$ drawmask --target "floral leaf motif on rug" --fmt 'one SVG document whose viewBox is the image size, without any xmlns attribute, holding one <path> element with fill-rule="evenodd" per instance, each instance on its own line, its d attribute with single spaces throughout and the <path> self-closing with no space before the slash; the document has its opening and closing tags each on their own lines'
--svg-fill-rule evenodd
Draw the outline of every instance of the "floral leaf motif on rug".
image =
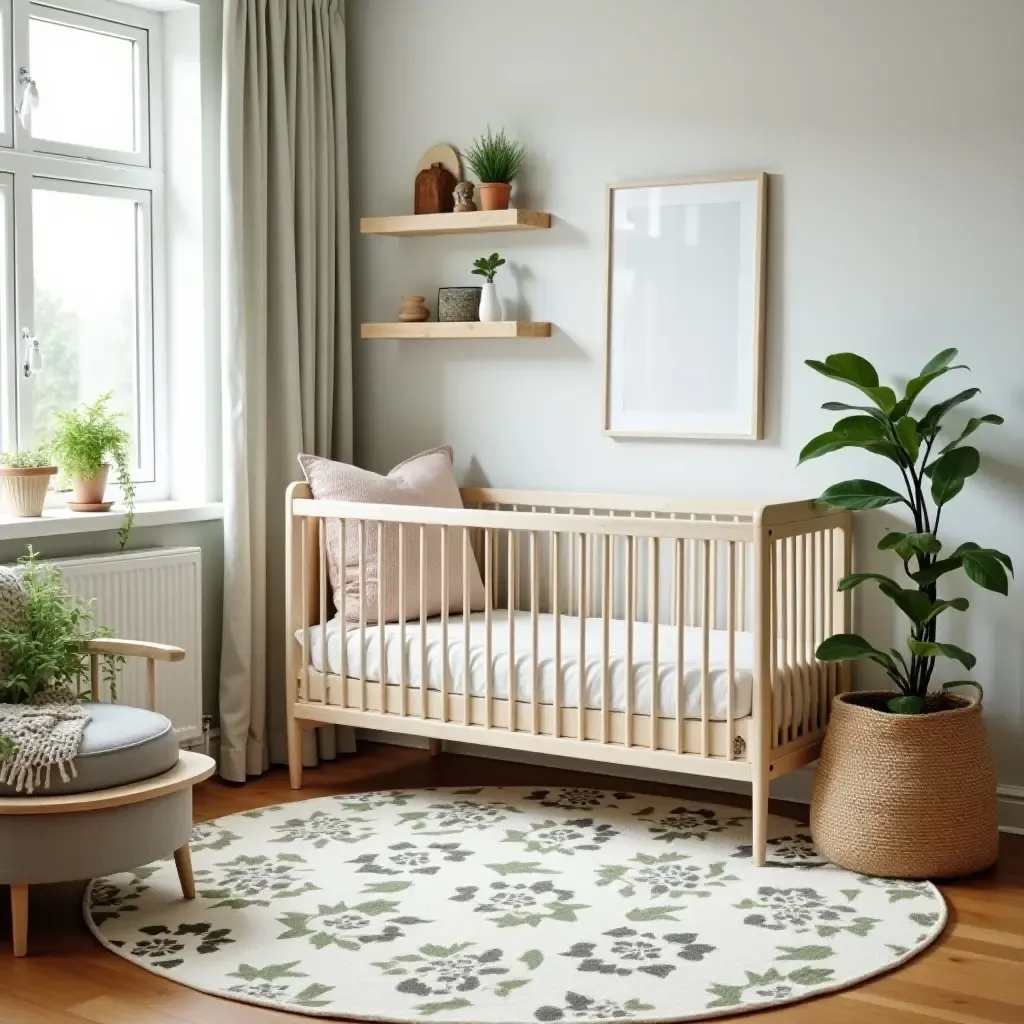
<svg viewBox="0 0 1024 1024">
<path fill-rule="evenodd" d="M 192 848 L 197 899 L 183 901 L 171 859 L 91 882 L 83 902 L 87 922 L 107 949 L 150 971 L 222 997 L 307 1015 L 397 1022 L 426 1021 L 465 1024 L 695 1020 L 809 998 L 892 968 L 932 942 L 945 924 L 945 906 L 933 885 L 859 876 L 821 861 L 803 825 L 773 817 L 769 825 L 769 867 L 752 867 L 749 815 L 735 809 L 688 801 L 590 789 L 465 787 L 451 790 L 406 790 L 325 797 L 251 811 L 195 826 Z"/>
</svg>

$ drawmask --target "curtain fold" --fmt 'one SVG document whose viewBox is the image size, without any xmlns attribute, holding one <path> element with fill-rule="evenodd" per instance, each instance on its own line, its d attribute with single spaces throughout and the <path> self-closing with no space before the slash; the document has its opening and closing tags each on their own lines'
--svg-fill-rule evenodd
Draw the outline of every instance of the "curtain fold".
<svg viewBox="0 0 1024 1024">
<path fill-rule="evenodd" d="M 222 135 L 222 336 L 225 539 L 224 627 L 220 686 L 221 776 L 236 782 L 264 771 L 270 763 L 286 761 L 284 694 L 284 491 L 300 474 L 295 455 L 302 451 L 350 462 L 352 441 L 351 327 L 348 177 L 343 0 L 224 0 Z M 352 747 L 351 731 L 328 728 L 307 735 L 303 759 L 309 764 Z"/>
</svg>

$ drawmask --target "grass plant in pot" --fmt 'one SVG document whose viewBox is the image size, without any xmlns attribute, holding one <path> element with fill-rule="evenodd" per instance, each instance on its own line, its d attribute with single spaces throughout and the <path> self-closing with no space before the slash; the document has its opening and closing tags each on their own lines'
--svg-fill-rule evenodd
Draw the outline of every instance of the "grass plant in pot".
<svg viewBox="0 0 1024 1024">
<path fill-rule="evenodd" d="M 480 210 L 505 210 L 509 208 L 511 193 L 511 184 L 520 172 L 525 161 L 525 146 L 507 139 L 503 129 L 494 135 L 488 126 L 485 133 L 474 140 L 464 156 L 467 163 L 480 182 L 477 188 L 480 200 Z"/>
<path fill-rule="evenodd" d="M 34 449 L 15 452 L 4 452 L 0 457 L 0 480 L 2 484 L 4 504 L 16 517 L 41 517 L 51 478 L 57 473 L 57 467 L 53 465 L 49 450 L 45 446 Z"/>
<path fill-rule="evenodd" d="M 134 504 L 135 490 L 131 472 L 131 437 L 120 423 L 120 414 L 108 409 L 113 393 L 107 392 L 91 404 L 69 411 L 56 413 L 57 424 L 49 447 L 63 475 L 70 481 L 76 499 L 68 506 L 77 511 L 104 511 L 112 505 L 104 500 L 111 462 L 116 470 L 118 483 L 127 512 L 124 523 L 118 532 L 121 549 L 125 546 L 134 518 Z"/>
<path fill-rule="evenodd" d="M 811 809 L 811 829 L 819 851 L 837 864 L 863 874 L 905 878 L 954 877 L 991 866 L 997 856 L 996 775 L 981 711 L 982 687 L 974 681 L 958 680 L 932 686 L 939 663 L 973 670 L 976 656 L 940 637 L 951 614 L 968 610 L 965 596 L 941 597 L 940 590 L 962 573 L 981 588 L 1007 595 L 1012 565 L 1008 555 L 969 541 L 947 551 L 939 535 L 943 511 L 980 467 L 979 450 L 965 442 L 982 426 L 1004 422 L 997 414 L 973 415 L 954 436 L 943 433 L 946 414 L 980 394 L 978 387 L 965 389 L 915 415 L 915 403 L 929 384 L 966 366 L 954 365 L 955 348 L 936 354 L 908 384 L 902 396 L 881 382 L 873 365 L 854 353 L 839 353 L 807 365 L 825 376 L 860 390 L 870 405 L 827 402 L 822 408 L 843 414 L 832 429 L 812 439 L 801 452 L 801 463 L 845 448 L 861 448 L 887 461 L 899 489 L 866 479 L 847 480 L 829 487 L 818 500 L 821 504 L 849 510 L 902 507 L 909 520 L 909 530 L 888 532 L 877 544 L 901 562 L 904 582 L 879 572 L 857 572 L 839 581 L 840 592 L 874 584 L 910 627 L 905 649 L 880 649 L 858 634 L 839 634 L 826 639 L 817 649 L 818 660 L 829 662 L 870 661 L 880 666 L 897 690 L 847 693 L 836 697 L 816 776 Z M 961 686 L 975 690 L 973 699 L 952 692 Z"/>
</svg>

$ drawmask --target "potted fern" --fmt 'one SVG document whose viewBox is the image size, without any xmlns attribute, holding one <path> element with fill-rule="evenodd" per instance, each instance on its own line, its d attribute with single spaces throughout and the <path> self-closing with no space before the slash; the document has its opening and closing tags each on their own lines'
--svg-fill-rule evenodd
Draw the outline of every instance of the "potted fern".
<svg viewBox="0 0 1024 1024">
<path fill-rule="evenodd" d="M 509 208 L 512 181 L 519 175 L 525 161 L 525 146 L 506 138 L 504 128 L 494 135 L 488 125 L 485 133 L 474 140 L 464 155 L 467 163 L 479 180 L 478 190 L 482 210 L 505 210 Z"/>
<path fill-rule="evenodd" d="M 860 390 L 870 405 L 825 402 L 824 409 L 843 414 L 830 430 L 810 440 L 801 453 L 800 463 L 847 448 L 861 448 L 885 460 L 897 486 L 857 478 L 829 486 L 817 501 L 824 505 L 850 510 L 900 508 L 910 520 L 909 529 L 889 532 L 878 542 L 879 550 L 892 552 L 902 566 L 903 581 L 879 572 L 856 572 L 839 581 L 840 592 L 874 584 L 909 627 L 905 649 L 882 649 L 856 633 L 833 635 L 818 646 L 817 659 L 827 662 L 870 661 L 880 666 L 896 690 L 840 694 L 836 699 L 815 782 L 811 815 L 812 833 L 820 851 L 841 866 L 866 874 L 908 878 L 956 876 L 976 871 L 993 864 L 997 853 L 995 769 L 981 713 L 982 687 L 974 680 L 956 680 L 934 687 L 937 665 L 951 662 L 970 672 L 976 665 L 975 655 L 942 638 L 942 626 L 952 613 L 967 611 L 969 598 L 939 594 L 960 573 L 981 588 L 1006 595 L 1013 564 L 1005 553 L 968 541 L 946 551 L 939 533 L 944 510 L 981 466 L 979 450 L 966 442 L 981 426 L 1002 424 L 1002 417 L 991 413 L 969 418 L 958 434 L 944 434 L 946 415 L 981 392 L 969 387 L 915 415 L 915 404 L 929 384 L 966 366 L 952 364 L 958 352 L 951 348 L 936 354 L 909 383 L 901 395 L 881 382 L 874 365 L 854 353 L 840 353 L 806 363 L 820 374 Z M 962 686 L 975 690 L 974 700 L 951 692 Z"/>
<path fill-rule="evenodd" d="M 113 463 L 127 513 L 125 521 L 119 532 L 121 549 L 125 546 L 134 518 L 134 504 L 135 490 L 131 472 L 131 438 L 120 422 L 120 414 L 108 409 L 113 393 L 107 392 L 91 404 L 69 411 L 56 413 L 57 424 L 50 444 L 50 449 L 63 475 L 70 481 L 76 499 L 67 506 L 75 511 L 90 512 L 109 510 L 113 503 L 104 500 L 110 467 L 108 460 Z"/>
<path fill-rule="evenodd" d="M 33 449 L 0 454 L 0 478 L 2 482 L 4 503 L 16 517 L 41 517 L 51 479 L 57 472 L 57 467 L 53 465 L 49 450 L 44 446 Z"/>
</svg>

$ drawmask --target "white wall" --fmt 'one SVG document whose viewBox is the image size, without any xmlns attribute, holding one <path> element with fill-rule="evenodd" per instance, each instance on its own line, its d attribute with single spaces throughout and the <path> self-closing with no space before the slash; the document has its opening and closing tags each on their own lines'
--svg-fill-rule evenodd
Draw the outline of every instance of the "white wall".
<svg viewBox="0 0 1024 1024">
<path fill-rule="evenodd" d="M 500 485 L 772 498 L 811 495 L 833 480 L 869 473 L 887 477 L 886 463 L 844 453 L 795 469 L 800 445 L 830 422 L 818 406 L 841 392 L 803 366 L 804 358 L 855 349 L 900 379 L 910 375 L 941 347 L 958 345 L 984 395 L 975 409 L 1002 411 L 1009 424 L 979 436 L 985 468 L 942 518 L 948 544 L 970 539 L 1000 547 L 1024 566 L 1024 182 L 1024 5 L 1017 0 L 860 0 L 630 0 L 518 0 L 514 5 L 461 1 L 348 0 L 353 223 L 362 215 L 411 212 L 413 176 L 420 153 L 439 140 L 463 146 L 489 122 L 526 142 L 531 158 L 516 199 L 557 215 L 557 227 L 538 235 L 408 239 L 354 238 L 355 319 L 395 319 L 401 293 L 422 291 L 434 305 L 437 285 L 468 283 L 471 260 L 498 247 L 514 266 L 498 278 L 501 296 L 516 300 L 519 316 L 552 320 L 559 328 L 550 342 L 356 342 L 356 443 L 360 463 L 382 471 L 414 451 L 442 442 L 453 443 L 463 476 Z M 744 444 L 614 442 L 601 433 L 603 188 L 610 181 L 750 168 L 771 172 L 765 442 Z M 1024 785 L 1021 586 L 1006 601 L 963 584 L 974 604 L 949 635 L 976 652 L 1003 783 Z M 880 641 L 897 640 L 889 608 L 865 601 L 861 625 Z M 858 548 L 862 566 L 887 520 L 880 514 L 861 520 Z"/>
</svg>

